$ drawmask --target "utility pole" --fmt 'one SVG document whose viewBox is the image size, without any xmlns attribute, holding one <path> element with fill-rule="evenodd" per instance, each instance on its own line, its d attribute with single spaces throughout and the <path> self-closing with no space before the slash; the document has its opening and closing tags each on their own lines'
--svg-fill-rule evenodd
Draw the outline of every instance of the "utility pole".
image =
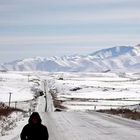
<svg viewBox="0 0 140 140">
<path fill-rule="evenodd" d="M 11 99 L 11 95 L 12 93 L 10 91 L 9 96 L 9 106 L 10 108 Z"/>
</svg>

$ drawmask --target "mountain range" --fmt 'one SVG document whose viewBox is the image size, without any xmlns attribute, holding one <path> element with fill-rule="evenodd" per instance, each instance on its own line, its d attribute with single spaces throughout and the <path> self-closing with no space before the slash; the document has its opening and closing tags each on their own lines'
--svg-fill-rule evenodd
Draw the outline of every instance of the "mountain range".
<svg viewBox="0 0 140 140">
<path fill-rule="evenodd" d="M 70 56 L 54 57 L 47 58 L 43 57 L 27 58 L 29 59 L 18 60 L 6 63 L 4 63 L 0 64 L 0 69 L 16 71 L 40 71 L 59 72 L 61 71 L 66 72 L 99 72 L 118 71 L 124 71 L 122 72 L 129 71 L 140 71 L 140 43 L 139 45 L 133 46 L 119 46 L 111 48 L 105 49 L 103 49 L 87 55 L 74 55 Z"/>
</svg>

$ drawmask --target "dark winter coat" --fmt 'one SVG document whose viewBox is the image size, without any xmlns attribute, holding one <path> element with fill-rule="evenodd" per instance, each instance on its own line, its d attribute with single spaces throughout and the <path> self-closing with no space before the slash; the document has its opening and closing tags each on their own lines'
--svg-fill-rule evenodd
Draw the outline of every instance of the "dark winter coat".
<svg viewBox="0 0 140 140">
<path fill-rule="evenodd" d="M 29 119 L 29 123 L 26 125 L 24 127 L 20 135 L 21 140 L 48 140 L 49 135 L 48 132 L 47 127 L 41 124 L 41 120 L 39 114 L 36 112 L 34 112 Z M 35 125 L 32 120 L 33 118 L 37 118 L 38 120 L 38 121 Z"/>
</svg>

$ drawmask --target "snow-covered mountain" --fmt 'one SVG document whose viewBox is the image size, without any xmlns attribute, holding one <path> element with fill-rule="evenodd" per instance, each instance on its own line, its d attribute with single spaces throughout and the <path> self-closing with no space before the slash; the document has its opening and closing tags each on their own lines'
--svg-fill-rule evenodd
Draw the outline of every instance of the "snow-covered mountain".
<svg viewBox="0 0 140 140">
<path fill-rule="evenodd" d="M 91 54 L 83 56 L 81 55 L 66 56 L 60 57 L 52 57 L 48 58 L 40 57 L 32 58 L 21 60 L 17 60 L 12 62 L 6 63 L 4 63 L 0 65 L 0 69 L 12 70 L 17 71 L 51 71 L 55 72 L 60 71 L 74 71 L 79 72 L 86 71 L 91 72 L 89 71 L 95 72 L 119 71 L 139 71 L 140 69 L 140 45 L 136 45 L 138 46 L 121 46 L 105 49 L 100 50 Z"/>
</svg>

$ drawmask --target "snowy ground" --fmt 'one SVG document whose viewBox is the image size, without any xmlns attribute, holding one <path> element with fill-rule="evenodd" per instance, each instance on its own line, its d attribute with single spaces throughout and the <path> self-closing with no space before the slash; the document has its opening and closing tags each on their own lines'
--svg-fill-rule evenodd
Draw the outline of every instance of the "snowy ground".
<svg viewBox="0 0 140 140">
<path fill-rule="evenodd" d="M 39 82 L 39 79 L 35 74 L 26 73 L 22 72 L 23 73 L 17 72 L 8 72 L 4 73 L 0 73 L 0 102 L 2 102 L 9 106 L 9 100 L 10 98 L 9 93 L 13 93 L 11 95 L 10 105 L 11 107 L 15 107 L 23 110 L 28 112 L 26 114 L 19 112 L 15 112 L 10 115 L 11 116 L 6 117 L 2 116 L 0 120 L 0 139 L 8 140 L 17 136 L 21 130 L 22 127 L 21 126 L 25 125 L 25 122 L 27 122 L 27 119 L 30 113 L 29 111 L 34 111 L 36 106 L 37 106 L 37 99 L 34 99 L 36 92 L 39 89 L 41 89 L 41 86 L 37 83 L 36 79 L 38 79 Z M 14 132 L 13 130 L 14 128 Z"/>
<path fill-rule="evenodd" d="M 137 110 L 140 110 L 140 74 L 138 73 L 117 74 L 113 73 L 57 73 L 35 72 L 9 72 L 5 73 L 0 73 L 0 102 L 5 102 L 8 106 L 9 98 L 9 93 L 12 93 L 11 103 L 10 105 L 14 107 L 21 108 L 27 111 L 30 109 L 33 110 L 35 106 L 38 112 L 44 112 L 44 107 L 45 101 L 43 96 L 36 101 L 32 100 L 34 96 L 33 89 L 39 88 L 43 88 L 44 82 L 42 81 L 46 80 L 48 88 L 52 91 L 57 95 L 58 99 L 62 101 L 63 106 L 67 107 L 67 111 L 78 111 L 95 110 L 101 109 L 129 107 L 133 108 L 137 108 Z M 13 126 L 14 129 L 4 133 L 6 136 L 0 136 L 1 140 L 19 140 L 19 135 L 17 136 L 20 132 L 22 128 L 27 122 L 28 116 L 23 118 L 23 114 L 18 114 L 14 113 L 10 115 L 11 121 L 16 119 L 15 126 Z M 0 120 L 0 125 L 2 123 Z M 0 128 L 1 131 L 2 124 Z"/>
<path fill-rule="evenodd" d="M 6 73 L 0 73 L 0 102 L 5 102 L 8 106 L 9 98 L 9 93 L 12 93 L 11 98 L 11 106 L 21 108 L 26 110 L 35 105 L 34 101 L 30 101 L 34 98 L 33 89 L 40 88 L 44 88 L 37 85 L 39 82 L 41 86 L 43 85 L 42 80 L 46 80 L 50 90 L 52 90 L 62 102 L 64 106 L 65 106 L 70 110 L 87 110 L 102 109 L 113 108 L 124 107 L 128 106 L 133 107 L 133 105 L 139 105 L 140 101 L 140 73 L 117 73 L 119 74 L 113 73 L 57 73 L 35 72 L 10 72 Z"/>
<path fill-rule="evenodd" d="M 58 77 L 54 80 L 54 77 L 49 83 L 50 90 L 52 90 L 58 97 L 58 99 L 62 101 L 64 106 L 65 106 L 70 110 L 92 110 L 116 108 L 128 107 L 128 106 L 132 108 L 133 106 L 137 107 L 137 111 L 138 110 L 140 109 L 139 105 L 140 103 L 140 74 L 133 74 L 131 73 L 120 75 L 121 74 L 109 73 L 64 73 L 59 73 Z"/>
</svg>

